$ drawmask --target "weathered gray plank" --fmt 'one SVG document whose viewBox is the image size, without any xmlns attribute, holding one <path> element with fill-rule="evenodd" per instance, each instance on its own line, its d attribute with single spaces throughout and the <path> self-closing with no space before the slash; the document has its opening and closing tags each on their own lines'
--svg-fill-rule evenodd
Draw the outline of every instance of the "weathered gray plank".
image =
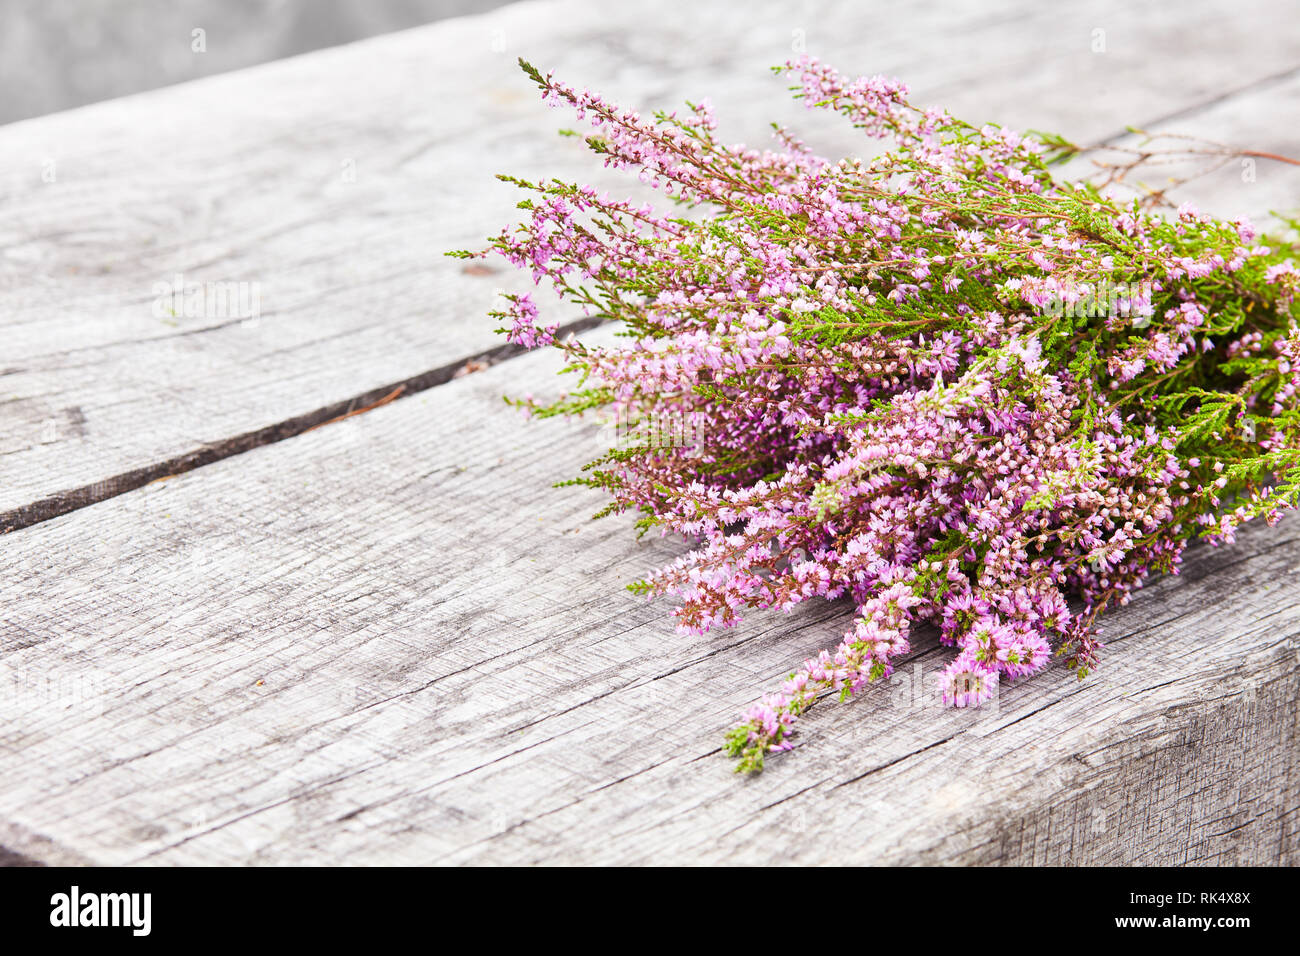
<svg viewBox="0 0 1300 956">
<path fill-rule="evenodd" d="M 628 177 L 604 175 L 577 143 L 550 135 L 569 119 L 542 109 L 512 62 L 520 53 L 642 108 L 676 105 L 686 97 L 713 96 L 729 136 L 761 142 L 769 119 L 792 121 L 830 154 L 860 146 L 835 118 L 811 116 L 789 102 L 765 69 L 801 46 L 850 70 L 890 72 L 908 79 L 918 101 L 1022 127 L 1053 127 L 1083 142 L 1175 114 L 1196 127 L 1196 107 L 1234 90 L 1261 91 L 1222 102 L 1206 128 L 1266 149 L 1295 151 L 1293 126 L 1280 120 L 1295 99 L 1272 79 L 1300 65 L 1280 23 L 1290 14 L 1281 0 L 1246 4 L 1089 2 L 1060 9 L 1020 0 L 979 4 L 844 4 L 656 5 L 653 16 L 637 6 L 576 2 L 530 3 L 0 129 L 0 512 L 128 472 L 205 448 L 477 353 L 495 342 L 484 313 L 496 287 L 516 287 L 519 277 L 465 270 L 441 251 L 476 242 L 510 218 L 513 192 L 490 178 L 493 170 L 593 179 L 626 193 Z M 153 315 L 155 287 L 179 274 L 191 283 L 257 282 L 262 318 L 254 327 L 226 314 L 174 319 Z M 1300 187 L 1294 172 L 1269 169 L 1254 189 L 1226 193 L 1226 209 L 1260 214 Z"/>
<path fill-rule="evenodd" d="M 1185 143 L 1184 147 L 1204 151 L 1220 143 L 1240 150 L 1268 153 L 1294 161 L 1289 162 L 1262 157 L 1195 156 L 1176 162 L 1164 161 L 1131 178 L 1135 185 L 1155 190 L 1173 188 L 1167 197 L 1174 204 L 1189 198 L 1204 210 L 1223 217 L 1247 216 L 1266 231 L 1289 231 L 1275 216 L 1295 217 L 1300 211 L 1300 136 L 1300 130 L 1286 119 L 1300 107 L 1300 66 L 1271 80 L 1253 85 L 1232 96 L 1185 115 L 1176 115 L 1147 129 L 1152 133 L 1162 132 L 1202 138 L 1210 143 Z M 1095 160 L 1113 162 L 1127 158 L 1112 151 L 1100 151 L 1076 160 L 1061 170 L 1064 177 L 1082 176 L 1096 171 Z M 1137 148 L 1143 138 L 1126 134 L 1111 140 L 1117 146 Z M 1177 141 L 1163 138 L 1158 144 L 1165 148 L 1177 147 Z M 1121 191 L 1119 195 L 1135 195 L 1136 191 Z"/>
<path fill-rule="evenodd" d="M 806 718 L 802 746 L 752 781 L 735 777 L 718 749 L 721 733 L 745 704 L 801 657 L 833 641 L 849 617 L 844 605 L 811 605 L 790 616 L 757 615 L 739 629 L 695 639 L 674 634 L 663 606 L 634 599 L 619 587 L 679 549 L 666 540 L 635 542 L 625 520 L 589 523 L 598 495 L 547 489 L 599 448 L 592 424 L 522 421 L 499 403 L 503 390 L 553 391 L 553 356 L 530 355 L 380 409 L 9 535 L 0 561 L 0 648 L 11 679 L 0 742 L 0 818 L 97 863 L 754 862 L 1296 862 L 1297 751 L 1300 525 L 1251 530 L 1229 551 L 1195 550 L 1182 577 L 1159 581 L 1107 623 L 1112 648 L 1098 677 L 1080 684 L 1060 667 L 1009 688 L 994 709 L 975 714 L 935 709 L 929 681 L 947 654 L 924 640 L 898 678 L 850 705 L 829 705 Z"/>
</svg>

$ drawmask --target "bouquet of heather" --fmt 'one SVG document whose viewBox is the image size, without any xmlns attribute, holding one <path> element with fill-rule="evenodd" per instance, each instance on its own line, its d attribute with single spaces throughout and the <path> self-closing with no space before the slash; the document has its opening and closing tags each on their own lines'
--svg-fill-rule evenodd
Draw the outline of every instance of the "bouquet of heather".
<svg viewBox="0 0 1300 956">
<path fill-rule="evenodd" d="M 571 107 L 595 128 L 587 143 L 610 165 L 632 167 L 684 208 L 672 217 L 568 183 L 521 181 L 527 220 L 466 257 L 499 254 L 592 312 L 624 324 L 616 347 L 557 340 L 528 295 L 507 296 L 503 331 L 517 344 L 560 348 L 583 382 L 558 402 L 529 409 L 544 416 L 604 409 L 637 434 L 589 466 L 580 481 L 608 492 L 611 511 L 638 511 L 638 527 L 682 534 L 694 547 L 632 587 L 640 594 L 675 595 L 678 626 L 695 633 L 736 623 L 745 608 L 789 608 L 811 597 L 848 598 L 857 608 L 851 630 L 752 707 L 727 740 L 741 770 L 760 770 L 766 753 L 788 749 L 793 725 L 818 699 L 887 677 L 918 622 L 933 622 L 955 653 L 936 690 L 952 706 L 977 706 L 1006 682 L 1035 673 L 1057 653 L 1082 677 L 1099 661 L 1095 619 L 1108 605 L 1125 603 L 1150 573 L 1175 571 L 1191 538 L 1230 541 L 1238 524 L 1260 516 L 1273 523 L 1300 494 L 1300 329 L 1296 321 L 1296 246 L 1259 238 L 1246 220 L 1218 221 L 1185 206 L 1169 217 L 1086 183 L 1055 181 L 1049 168 L 1079 151 L 1059 137 L 972 126 L 944 113 L 910 106 L 903 84 L 879 77 L 850 80 L 813 59 L 782 66 L 810 107 L 834 110 L 888 148 L 875 159 L 828 162 L 780 128 L 770 152 L 721 144 L 708 106 L 646 120 L 520 63 L 552 104 Z"/>
</svg>

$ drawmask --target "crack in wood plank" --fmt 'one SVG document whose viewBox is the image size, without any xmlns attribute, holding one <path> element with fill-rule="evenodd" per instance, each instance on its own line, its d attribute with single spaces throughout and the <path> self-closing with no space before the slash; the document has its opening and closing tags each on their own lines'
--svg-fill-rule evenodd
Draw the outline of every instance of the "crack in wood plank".
<svg viewBox="0 0 1300 956">
<path fill-rule="evenodd" d="M 288 439 L 312 430 L 352 417 L 369 406 L 376 407 L 395 392 L 394 402 L 449 382 L 470 362 L 478 362 L 487 367 L 524 354 L 528 349 L 512 343 L 506 343 L 456 360 L 418 374 L 368 390 L 358 395 L 285 419 L 264 427 L 205 445 L 180 455 L 79 487 L 66 490 L 0 514 L 0 536 L 112 498 L 159 480 L 164 480 L 251 450 Z M 557 334 L 563 336 L 588 330 L 604 322 L 601 317 L 589 317 L 562 324 Z"/>
<path fill-rule="evenodd" d="M 1205 113 L 1216 106 L 1224 104 L 1236 98 L 1261 92 L 1300 76 L 1300 64 L 1247 83 L 1225 92 L 1210 97 L 1202 101 L 1161 115 L 1144 122 L 1139 128 L 1153 132 L 1153 127 L 1166 125 Z M 1133 134 L 1127 129 L 1113 133 L 1100 140 L 1099 144 L 1113 144 Z M 1249 144 L 1234 144 L 1240 148 L 1249 148 Z"/>
</svg>

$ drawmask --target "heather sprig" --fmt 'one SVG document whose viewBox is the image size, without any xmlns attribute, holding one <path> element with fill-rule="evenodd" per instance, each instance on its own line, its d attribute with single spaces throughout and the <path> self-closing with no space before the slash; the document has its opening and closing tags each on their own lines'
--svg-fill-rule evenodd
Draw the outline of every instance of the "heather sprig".
<svg viewBox="0 0 1300 956">
<path fill-rule="evenodd" d="M 851 599 L 857 612 L 847 633 L 752 707 L 727 739 L 741 770 L 760 770 L 766 753 L 788 749 L 798 717 L 830 692 L 846 696 L 890 674 L 917 624 L 930 623 L 956 652 L 936 691 L 953 706 L 978 706 L 1007 683 L 1041 670 L 1057 653 L 1083 678 L 1100 659 L 1095 619 L 1157 572 L 1175 572 L 1189 540 L 1231 541 L 1239 524 L 1260 517 L 1274 523 L 1300 496 L 1300 333 L 1296 320 L 1296 246 L 1185 206 L 1166 217 L 1140 199 L 1125 201 L 1093 183 L 1055 180 L 1051 165 L 1082 152 L 1060 137 L 971 124 L 909 104 L 905 85 L 882 77 L 848 78 L 806 57 L 778 68 L 809 107 L 835 111 L 889 147 L 875 158 L 827 161 L 780 128 L 769 151 L 722 144 L 708 103 L 646 119 L 521 63 L 548 103 L 572 110 L 593 128 L 587 144 L 610 166 L 632 168 L 679 207 L 672 216 L 574 184 L 503 177 L 524 191 L 524 221 L 472 255 L 501 255 L 585 310 L 621 322 L 623 335 L 613 347 L 557 339 L 528 295 L 508 296 L 501 329 L 514 343 L 562 350 L 581 387 L 552 405 L 525 404 L 541 415 L 598 410 L 624 421 L 677 421 L 680 434 L 610 449 L 576 480 L 609 494 L 608 512 L 635 511 L 639 530 L 683 535 L 692 550 L 632 587 L 646 596 L 673 595 L 678 626 L 692 634 L 737 623 L 747 609 L 789 609 L 812 597 Z"/>
</svg>

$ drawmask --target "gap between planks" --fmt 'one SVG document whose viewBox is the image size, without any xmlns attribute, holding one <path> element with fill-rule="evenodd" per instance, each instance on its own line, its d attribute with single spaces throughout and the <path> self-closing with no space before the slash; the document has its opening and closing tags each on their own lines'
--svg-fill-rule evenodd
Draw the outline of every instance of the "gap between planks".
<svg viewBox="0 0 1300 956">
<path fill-rule="evenodd" d="M 59 492 L 0 514 L 0 535 L 4 535 L 121 495 L 153 482 L 172 477 L 357 415 L 376 407 L 446 384 L 463 372 L 478 371 L 519 356 L 528 351 L 524 346 L 506 343 L 405 378 L 367 390 L 357 395 L 183 453 L 145 466 L 129 470 L 89 484 Z M 594 316 L 575 320 L 560 326 L 557 334 L 565 336 L 590 330 L 603 323 L 604 317 Z"/>
</svg>

